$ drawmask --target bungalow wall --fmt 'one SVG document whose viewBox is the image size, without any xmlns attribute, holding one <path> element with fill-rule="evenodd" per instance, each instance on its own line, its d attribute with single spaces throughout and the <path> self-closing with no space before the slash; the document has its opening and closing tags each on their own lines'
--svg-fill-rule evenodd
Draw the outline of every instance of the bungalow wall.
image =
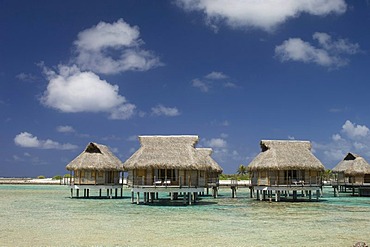
<svg viewBox="0 0 370 247">
<path fill-rule="evenodd" d="M 118 171 L 105 171 L 85 170 L 76 170 L 78 171 L 74 171 L 74 176 L 73 174 L 75 184 L 84 185 L 95 185 L 114 184 L 119 184 L 120 172 Z"/>
<path fill-rule="evenodd" d="M 205 171 L 192 170 L 172 169 L 151 169 L 136 169 L 128 171 L 128 185 L 142 185 L 151 186 L 155 185 L 159 186 L 163 185 L 174 186 L 206 186 L 207 182 L 206 175 Z"/>
<path fill-rule="evenodd" d="M 251 181 L 252 185 L 257 186 L 259 185 L 264 186 L 264 185 L 268 186 L 283 185 L 304 184 L 308 185 L 315 184 L 321 184 L 321 173 L 317 171 L 303 170 L 270 170 L 272 171 L 264 170 L 254 171 L 251 174 Z"/>
<path fill-rule="evenodd" d="M 337 182 L 340 184 L 349 184 L 360 185 L 364 183 L 370 183 L 370 174 L 351 176 L 346 175 L 342 172 L 337 174 Z"/>
</svg>

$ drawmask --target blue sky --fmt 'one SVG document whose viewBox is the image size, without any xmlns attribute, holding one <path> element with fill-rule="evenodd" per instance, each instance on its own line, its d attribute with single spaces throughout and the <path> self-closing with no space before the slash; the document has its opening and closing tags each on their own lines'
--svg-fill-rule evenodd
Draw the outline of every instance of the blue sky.
<svg viewBox="0 0 370 247">
<path fill-rule="evenodd" d="M 108 145 L 123 162 L 139 147 L 137 135 L 159 135 L 194 134 L 200 137 L 199 147 L 213 147 L 213 158 L 223 167 L 225 173 L 234 173 L 240 164 L 248 164 L 260 151 L 259 142 L 263 139 L 291 139 L 312 141 L 314 154 L 330 169 L 334 166 L 350 151 L 370 159 L 369 61 L 370 43 L 370 5 L 368 1 L 322 0 L 228 1 L 224 0 L 158 1 L 21 1 L 1 0 L 0 8 L 0 176 L 28 176 L 66 174 L 65 166 L 85 148 L 90 141 Z"/>
</svg>

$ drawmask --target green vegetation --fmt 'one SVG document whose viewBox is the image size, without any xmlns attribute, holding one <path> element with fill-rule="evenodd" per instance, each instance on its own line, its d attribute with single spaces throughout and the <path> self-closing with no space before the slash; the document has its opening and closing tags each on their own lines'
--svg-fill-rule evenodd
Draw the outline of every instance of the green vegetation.
<svg viewBox="0 0 370 247">
<path fill-rule="evenodd" d="M 37 176 L 37 179 L 45 179 L 45 176 L 41 175 Z"/>
<path fill-rule="evenodd" d="M 72 176 L 70 174 L 66 174 L 62 177 L 66 178 L 70 178 Z"/>
<path fill-rule="evenodd" d="M 243 175 L 242 176 L 247 174 L 248 173 L 247 168 L 247 167 L 241 164 L 237 170 L 237 174 L 239 175 Z"/>
<path fill-rule="evenodd" d="M 220 180 L 248 180 L 250 179 L 250 175 L 249 177 L 247 166 L 241 164 L 238 168 L 236 172 L 236 174 L 221 174 L 219 177 Z"/>
<path fill-rule="evenodd" d="M 61 175 L 57 175 L 53 177 L 52 180 L 61 180 L 63 177 Z"/>
<path fill-rule="evenodd" d="M 332 170 L 328 169 L 324 171 L 322 175 L 322 179 L 325 181 L 331 181 L 329 180 L 334 178 L 334 173 L 333 175 Z"/>
<path fill-rule="evenodd" d="M 248 174 L 244 175 L 232 174 L 221 174 L 219 177 L 220 180 L 239 180 L 237 181 L 242 180 L 249 180 L 249 176 Z"/>
</svg>

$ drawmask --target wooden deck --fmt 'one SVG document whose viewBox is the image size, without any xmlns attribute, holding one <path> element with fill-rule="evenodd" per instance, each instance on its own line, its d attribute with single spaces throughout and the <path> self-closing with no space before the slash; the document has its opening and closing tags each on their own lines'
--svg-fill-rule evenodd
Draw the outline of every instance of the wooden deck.
<svg viewBox="0 0 370 247">
<path fill-rule="evenodd" d="M 264 185 L 250 186 L 250 198 L 257 198 L 257 200 L 268 200 L 272 201 L 273 199 L 276 201 L 280 201 L 281 197 L 288 198 L 292 198 L 295 202 L 299 197 L 302 199 L 308 198 L 310 201 L 315 197 L 317 202 L 322 195 L 322 187 L 317 184 L 313 185 L 293 184 L 287 185 L 278 185 L 268 186 Z"/>
</svg>

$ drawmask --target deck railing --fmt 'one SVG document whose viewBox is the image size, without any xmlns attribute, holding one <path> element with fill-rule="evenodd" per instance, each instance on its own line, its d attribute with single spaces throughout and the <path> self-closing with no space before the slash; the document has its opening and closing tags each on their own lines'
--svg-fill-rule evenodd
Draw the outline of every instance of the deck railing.
<svg viewBox="0 0 370 247">
<path fill-rule="evenodd" d="M 157 177 L 155 176 L 151 178 L 142 176 L 138 176 L 131 179 L 131 184 L 134 186 L 160 186 L 164 187 L 171 186 L 180 186 L 178 187 L 186 186 L 190 187 L 199 185 L 196 182 L 192 180 L 191 176 L 189 176 L 185 178 L 181 176 L 177 177 Z"/>
<path fill-rule="evenodd" d="M 268 177 L 266 178 L 252 178 L 251 181 L 252 185 L 267 186 L 321 186 L 322 184 L 322 179 L 319 177 L 300 178 L 282 177 Z"/>
</svg>

